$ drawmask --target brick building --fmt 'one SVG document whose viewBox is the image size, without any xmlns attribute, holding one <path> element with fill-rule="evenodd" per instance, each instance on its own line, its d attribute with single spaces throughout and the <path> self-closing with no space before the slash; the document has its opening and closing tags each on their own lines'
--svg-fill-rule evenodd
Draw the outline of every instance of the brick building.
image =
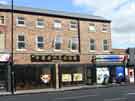
<svg viewBox="0 0 135 101">
<path fill-rule="evenodd" d="M 15 90 L 38 89 L 42 89 L 51 87 L 56 88 L 67 86 L 74 86 L 79 85 L 92 84 L 96 82 L 95 77 L 96 74 L 92 68 L 93 64 L 91 61 L 93 55 L 110 54 L 112 50 L 111 35 L 111 21 L 103 18 L 103 17 L 82 14 L 72 13 L 57 11 L 50 10 L 40 9 L 25 7 L 20 7 L 14 6 L 13 23 L 13 41 L 11 38 L 12 33 L 11 32 L 11 7 L 6 5 L 0 5 L 0 32 L 4 33 L 0 41 L 0 47 L 4 50 L 2 51 L 8 50 L 8 53 L 11 53 L 12 47 L 11 43 L 13 42 L 13 64 L 15 75 Z M 8 75 L 8 81 L 11 79 Z M 8 67 L 8 71 L 10 72 Z"/>
</svg>

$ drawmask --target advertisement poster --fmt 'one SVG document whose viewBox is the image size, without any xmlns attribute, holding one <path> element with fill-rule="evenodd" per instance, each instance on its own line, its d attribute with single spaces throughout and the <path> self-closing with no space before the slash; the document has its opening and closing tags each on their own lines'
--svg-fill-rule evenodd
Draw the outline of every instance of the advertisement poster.
<svg viewBox="0 0 135 101">
<path fill-rule="evenodd" d="M 96 72 L 97 76 L 97 83 L 99 84 L 101 84 L 105 81 L 103 80 L 107 80 L 104 82 L 108 82 L 110 74 L 109 73 L 109 69 L 107 68 L 97 68 L 97 74 Z"/>
<path fill-rule="evenodd" d="M 74 74 L 73 75 L 73 81 L 82 81 L 83 80 L 83 76 L 82 73 L 76 73 Z"/>
<path fill-rule="evenodd" d="M 71 82 L 73 80 L 71 78 L 71 74 L 62 74 L 62 82 Z"/>
<path fill-rule="evenodd" d="M 119 77 L 122 81 L 124 78 L 124 67 L 120 66 L 119 66 L 117 67 L 116 68 L 116 80 L 119 80 Z"/>
<path fill-rule="evenodd" d="M 134 83 L 134 69 L 128 69 L 129 82 L 132 83 Z"/>
<path fill-rule="evenodd" d="M 40 78 L 45 84 L 50 82 L 51 78 L 51 75 L 49 74 L 43 74 L 43 76 L 42 74 Z"/>
</svg>

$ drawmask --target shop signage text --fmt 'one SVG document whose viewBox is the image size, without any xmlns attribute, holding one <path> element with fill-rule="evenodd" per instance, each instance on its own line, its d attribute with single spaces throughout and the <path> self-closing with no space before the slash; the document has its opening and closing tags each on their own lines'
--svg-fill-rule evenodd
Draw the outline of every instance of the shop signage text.
<svg viewBox="0 0 135 101">
<path fill-rule="evenodd" d="M 72 55 L 74 56 L 66 55 L 31 55 L 31 61 L 34 62 L 52 62 L 56 60 L 60 61 L 58 60 L 65 62 L 75 62 L 80 61 L 80 56 L 78 55 Z"/>
</svg>

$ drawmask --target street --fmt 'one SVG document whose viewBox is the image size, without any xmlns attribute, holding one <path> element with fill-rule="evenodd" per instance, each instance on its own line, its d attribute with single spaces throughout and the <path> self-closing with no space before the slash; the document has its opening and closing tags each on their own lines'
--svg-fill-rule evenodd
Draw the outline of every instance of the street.
<svg viewBox="0 0 135 101">
<path fill-rule="evenodd" d="M 135 99 L 135 86 L 122 86 L 120 87 L 115 87 L 105 88 L 89 89 L 85 89 L 70 91 L 54 92 L 47 93 L 33 94 L 16 95 L 5 96 L 1 96 L 0 99 L 0 101 L 134 101 Z"/>
</svg>

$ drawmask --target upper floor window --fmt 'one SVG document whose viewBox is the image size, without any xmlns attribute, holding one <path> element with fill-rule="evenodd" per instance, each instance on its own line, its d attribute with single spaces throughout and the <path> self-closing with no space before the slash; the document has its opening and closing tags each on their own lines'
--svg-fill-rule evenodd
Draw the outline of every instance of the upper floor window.
<svg viewBox="0 0 135 101">
<path fill-rule="evenodd" d="M 17 26 L 25 26 L 25 18 L 23 17 L 19 17 L 21 16 L 17 17 L 16 22 L 17 20 Z"/>
<path fill-rule="evenodd" d="M 77 30 L 77 21 L 70 21 L 70 30 Z"/>
<path fill-rule="evenodd" d="M 92 32 L 96 32 L 96 26 L 97 25 L 90 23 L 88 27 L 88 31 Z"/>
<path fill-rule="evenodd" d="M 23 34 L 19 34 L 17 38 L 17 48 L 20 49 L 25 49 L 26 47 L 26 42 L 25 35 Z"/>
<path fill-rule="evenodd" d="M 69 40 L 68 47 L 69 48 L 72 50 L 73 50 L 77 51 L 78 49 L 78 37 L 73 37 L 73 38 Z"/>
<path fill-rule="evenodd" d="M 96 43 L 94 39 L 90 39 L 90 49 L 91 51 L 95 51 L 96 49 Z"/>
<path fill-rule="evenodd" d="M 59 35 L 57 35 L 55 39 L 55 44 L 54 45 L 55 49 L 60 50 L 62 47 L 62 37 Z"/>
<path fill-rule="evenodd" d="M 105 51 L 109 50 L 108 40 L 103 40 L 103 50 Z"/>
<path fill-rule="evenodd" d="M 102 26 L 102 32 L 108 32 L 108 25 L 104 24 Z"/>
<path fill-rule="evenodd" d="M 38 49 L 44 49 L 44 37 L 42 36 L 37 36 L 36 40 L 36 44 Z"/>
<path fill-rule="evenodd" d="M 59 20 L 55 20 L 54 23 L 54 28 L 57 29 L 61 29 L 62 25 L 61 26 L 61 21 Z"/>
<path fill-rule="evenodd" d="M 5 24 L 5 20 L 4 16 L 0 16 L 0 24 Z"/>
<path fill-rule="evenodd" d="M 40 28 L 44 28 L 44 19 L 38 18 L 36 22 L 36 27 Z"/>
</svg>

